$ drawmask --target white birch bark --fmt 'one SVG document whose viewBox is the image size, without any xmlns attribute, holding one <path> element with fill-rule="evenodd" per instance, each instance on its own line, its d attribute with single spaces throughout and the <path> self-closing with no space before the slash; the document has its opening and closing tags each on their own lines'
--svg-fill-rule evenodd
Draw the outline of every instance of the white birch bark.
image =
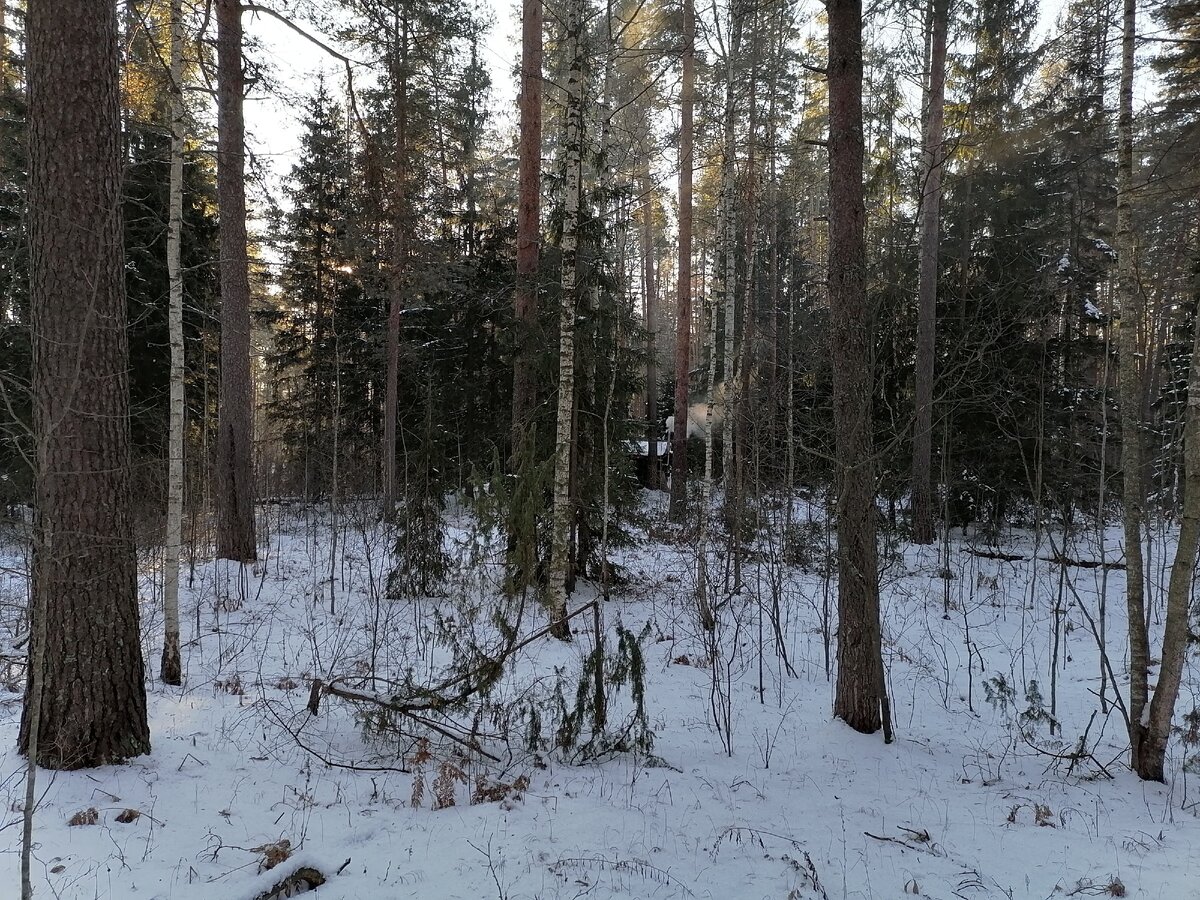
<svg viewBox="0 0 1200 900">
<path fill-rule="evenodd" d="M 182 49 L 183 45 L 181 0 L 170 0 L 171 155 L 167 244 L 167 261 L 169 284 L 169 330 L 170 364 L 167 510 L 164 555 L 164 640 L 159 677 L 167 684 L 181 684 L 179 593 L 179 576 L 182 535 L 184 460 L 184 423 L 185 409 L 184 386 L 183 291 L 181 264 L 183 155 L 185 137 L 184 106 L 182 96 Z"/>
<path fill-rule="evenodd" d="M 565 178 L 564 219 L 561 246 L 562 264 L 561 279 L 559 371 L 553 487 L 551 558 L 549 576 L 549 603 L 552 634 L 562 640 L 570 640 L 570 631 L 566 619 L 569 569 L 571 556 L 570 535 L 573 510 L 570 494 L 571 458 L 575 385 L 575 358 L 574 336 L 577 300 L 577 270 L 579 213 L 582 167 L 582 120 L 583 64 L 580 42 L 582 0 L 572 0 L 567 30 L 567 40 L 571 53 L 566 94 Z"/>
</svg>

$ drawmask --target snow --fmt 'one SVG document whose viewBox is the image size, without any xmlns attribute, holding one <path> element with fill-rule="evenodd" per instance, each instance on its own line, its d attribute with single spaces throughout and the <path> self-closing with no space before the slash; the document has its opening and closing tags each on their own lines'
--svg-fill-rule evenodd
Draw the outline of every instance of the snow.
<svg viewBox="0 0 1200 900">
<path fill-rule="evenodd" d="M 761 898 L 988 898 L 1098 895 L 1118 878 L 1131 897 L 1195 898 L 1200 870 L 1200 823 L 1182 741 L 1172 743 L 1168 785 L 1143 784 L 1127 771 L 1121 717 L 1098 709 L 1100 659 L 1080 603 L 1096 618 L 1101 581 L 1107 579 L 1107 627 L 1113 667 L 1125 692 L 1123 571 L 1068 567 L 1064 591 L 1050 541 L 1017 531 L 998 549 L 1020 561 L 975 556 L 994 550 L 972 534 L 953 536 L 946 582 L 938 550 L 886 539 L 882 548 L 885 653 L 897 741 L 855 733 L 832 717 L 820 613 L 826 601 L 836 607 L 836 585 L 824 575 L 825 528 L 821 510 L 797 503 L 793 531 L 806 540 L 808 568 L 791 568 L 779 580 L 783 638 L 796 675 L 788 675 L 773 647 L 769 590 L 782 522 L 770 525 L 746 568 L 748 591 L 719 603 L 718 666 L 710 668 L 691 602 L 694 557 L 687 543 L 644 542 L 617 555 L 628 579 L 602 607 L 610 630 L 619 617 L 635 633 L 648 621 L 646 703 L 655 734 L 654 756 L 622 754 L 582 764 L 491 741 L 500 764 L 464 763 L 465 774 L 530 782 L 503 800 L 471 805 L 464 785 L 452 807 L 431 809 L 433 766 L 364 733 L 349 704 L 325 696 L 318 718 L 307 713 L 308 677 L 358 672 L 377 631 L 380 670 L 434 674 L 443 660 L 431 635 L 435 606 L 463 630 L 472 612 L 457 601 L 474 588 L 482 610 L 495 557 L 473 555 L 477 537 L 460 511 L 450 534 L 457 560 L 470 560 L 441 599 L 378 601 L 388 561 L 377 526 L 344 510 L 337 558 L 330 560 L 330 526 L 306 522 L 304 509 L 270 508 L 266 559 L 247 572 L 246 604 L 239 613 L 213 612 L 213 565 L 201 563 L 183 593 L 185 686 L 176 689 L 149 681 L 153 752 L 126 765 L 84 772 L 39 773 L 34 872 L 39 898 L 254 898 L 301 864 L 316 865 L 330 880 L 313 895 L 322 898 Z M 16 897 L 23 761 L 14 752 L 21 696 L 0 693 L 0 897 Z M 569 687 L 591 645 L 590 614 L 579 618 L 573 644 L 537 640 L 519 654 L 498 690 L 504 698 L 549 691 L 557 668 Z M 1022 720 L 1032 679 L 1049 705 L 1053 609 L 1059 598 L 1064 608 L 1056 687 L 1061 736 L 1050 736 L 1046 721 Z M 145 655 L 156 669 L 161 622 L 148 563 L 143 576 Z M 0 546 L 0 601 L 22 601 L 21 554 Z M 288 839 L 295 853 L 274 869 L 259 872 L 265 845 Z M 1094 532 L 1078 533 L 1066 548 L 1073 559 L 1100 559 Z M 1199 684 L 1189 664 L 1176 718 L 1195 708 Z M 1070 752 L 1086 732 L 1090 756 L 1074 764 L 1045 754 Z M 663 497 L 646 499 L 656 533 L 665 530 Z M 733 745 L 727 753 L 713 713 L 730 716 Z M 98 824 L 69 826 L 72 814 L 95 807 Z M 1119 528 L 1107 529 L 1106 559 L 1119 558 Z M 595 597 L 594 586 L 580 582 L 572 608 Z M 412 807 L 414 779 L 424 779 L 425 803 Z M 544 625 L 540 612 L 522 622 L 524 635 Z M 325 759 L 362 770 L 332 766 L 298 746 L 294 734 Z M 1002 683 L 1013 690 L 1005 701 L 987 702 Z M 125 825 L 116 816 L 128 808 L 143 814 Z M 1169 559 L 1160 533 L 1153 560 Z M 1151 577 L 1165 585 L 1166 566 L 1155 565 Z"/>
</svg>

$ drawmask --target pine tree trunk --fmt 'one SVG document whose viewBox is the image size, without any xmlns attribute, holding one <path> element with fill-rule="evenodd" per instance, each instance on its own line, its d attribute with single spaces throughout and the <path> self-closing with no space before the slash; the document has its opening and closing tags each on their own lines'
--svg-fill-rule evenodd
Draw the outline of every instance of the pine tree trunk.
<svg viewBox="0 0 1200 900">
<path fill-rule="evenodd" d="M 693 0 L 683 0 L 683 45 L 682 67 L 678 234 L 678 275 L 676 301 L 674 420 L 671 451 L 672 457 L 671 494 L 669 516 L 674 521 L 683 521 L 687 511 L 687 438 L 692 306 L 691 302 L 692 198 L 694 155 L 693 121 L 695 85 L 695 17 Z"/>
<path fill-rule="evenodd" d="M 164 641 L 160 665 L 160 679 L 175 686 L 181 683 L 180 628 L 178 599 L 184 487 L 184 424 L 185 408 L 184 383 L 183 292 L 181 261 L 183 159 L 185 129 L 182 93 L 182 0 L 171 0 L 170 15 L 171 164 L 167 253 L 169 288 L 170 393 L 169 408 L 167 511 L 164 549 Z"/>
<path fill-rule="evenodd" d="M 570 640 L 570 630 L 566 620 L 573 511 L 571 499 L 571 463 L 574 442 L 575 352 L 574 338 L 577 297 L 578 234 L 582 171 L 583 54 L 581 46 L 582 0 L 572 0 L 565 39 L 570 55 L 566 94 L 565 177 L 564 215 L 562 237 L 559 368 L 553 486 L 552 541 L 549 577 L 549 597 L 551 633 L 560 640 Z"/>
<path fill-rule="evenodd" d="M 392 76 L 395 95 L 393 104 L 394 128 L 394 195 L 393 200 L 391 262 L 388 284 L 389 306 L 386 337 L 386 368 L 383 416 L 382 481 L 382 512 L 385 519 L 391 520 L 394 515 L 397 498 L 397 450 L 399 358 L 401 319 L 404 301 L 405 278 L 407 261 L 406 180 L 408 82 L 407 78 L 408 22 L 405 13 L 397 12 L 398 21 L 394 23 Z"/>
<path fill-rule="evenodd" d="M 943 129 L 949 0 L 930 0 L 931 43 L 929 79 L 923 128 L 924 175 L 920 214 L 920 247 L 918 315 L 914 379 L 915 409 L 912 468 L 912 540 L 918 544 L 930 544 L 934 541 L 932 483 L 932 423 L 936 333 L 936 311 L 943 167 Z"/>
<path fill-rule="evenodd" d="M 1126 564 L 1126 593 L 1130 654 L 1130 715 L 1131 768 L 1143 772 L 1143 744 L 1147 735 L 1144 714 L 1148 700 L 1149 641 L 1146 626 L 1142 540 L 1144 500 L 1141 415 L 1143 387 L 1141 372 L 1140 344 L 1145 309 L 1135 277 L 1135 239 L 1132 229 L 1132 105 L 1136 12 L 1136 0 L 1125 0 L 1122 46 L 1122 64 L 1118 103 L 1118 181 L 1116 242 L 1117 260 L 1117 292 L 1121 306 L 1119 337 L 1119 392 L 1121 412 L 1121 455 L 1123 475 L 1123 522 Z"/>
<path fill-rule="evenodd" d="M 838 667 L 834 714 L 856 730 L 869 734 L 884 726 L 889 739 L 883 676 L 877 563 L 875 489 L 872 437 L 872 330 L 866 294 L 865 210 L 863 176 L 864 143 L 862 109 L 862 0 L 830 0 L 828 7 L 829 171 L 829 301 L 831 314 L 835 436 L 837 461 Z"/>
<path fill-rule="evenodd" d="M 512 422 L 512 452 L 515 458 L 521 447 L 525 430 L 530 424 L 536 404 L 536 383 L 533 363 L 535 348 L 534 336 L 537 324 L 537 285 L 539 268 L 542 130 L 543 0 L 522 0 L 522 50 L 518 162 L 517 285 L 514 297 L 515 339 Z M 513 471 L 520 471 L 520 465 L 514 461 Z"/>
<path fill-rule="evenodd" d="M 216 457 L 217 557 L 245 563 L 256 559 L 252 453 L 253 404 L 252 399 L 248 262 L 244 176 L 244 132 L 241 4 L 236 0 L 216 0 L 218 71 L 217 103 L 218 123 L 218 187 L 220 262 L 221 326 L 219 419 Z"/>
<path fill-rule="evenodd" d="M 140 632 L 130 488 L 130 447 L 127 322 L 121 204 L 121 158 L 116 7 L 103 0 L 40 0 L 28 9 L 29 187 L 30 282 L 37 519 L 32 586 L 34 635 L 18 747 L 25 753 L 31 746 L 31 709 L 38 709 L 35 754 L 39 765 L 55 769 L 73 769 L 117 763 L 150 750 Z"/>
<path fill-rule="evenodd" d="M 11 68 L 9 56 L 10 52 L 8 33 L 7 0 L 0 2 L 0 91 L 6 91 L 10 89 L 12 81 Z M 5 313 L 4 309 L 0 306 L 0 313 Z"/>
</svg>

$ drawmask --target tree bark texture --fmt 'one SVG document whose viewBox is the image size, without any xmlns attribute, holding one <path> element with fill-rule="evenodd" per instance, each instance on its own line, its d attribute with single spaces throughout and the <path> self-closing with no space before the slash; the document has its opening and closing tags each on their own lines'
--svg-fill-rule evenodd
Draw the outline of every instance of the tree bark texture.
<svg viewBox="0 0 1200 900">
<path fill-rule="evenodd" d="M 861 0 L 831 0 L 828 6 L 829 170 L 829 241 L 828 272 L 832 333 L 834 416 L 837 464 L 838 606 L 838 669 L 834 713 L 857 731 L 871 734 L 884 724 L 885 703 L 877 565 L 875 487 L 872 452 L 872 382 L 871 359 L 872 331 L 866 293 L 865 212 L 863 177 L 864 139 L 862 113 L 863 52 Z"/>
<path fill-rule="evenodd" d="M 1143 388 L 1140 337 L 1143 329 L 1144 303 L 1135 281 L 1135 238 L 1132 227 L 1132 159 L 1133 125 L 1132 102 L 1136 15 L 1136 0 L 1124 0 L 1121 74 L 1118 99 L 1118 180 L 1116 246 L 1117 255 L 1117 292 L 1121 308 L 1119 336 L 1119 394 L 1121 413 L 1121 458 L 1123 474 L 1123 524 L 1126 564 L 1126 594 L 1130 656 L 1130 720 L 1131 766 L 1135 771 L 1142 772 L 1142 749 L 1146 734 L 1144 718 L 1148 696 L 1149 644 L 1146 623 L 1142 542 L 1145 494 L 1144 490 L 1141 416 Z M 1192 393 L 1189 386 L 1189 416 Z"/>
<path fill-rule="evenodd" d="M 36 744 L 37 763 L 51 769 L 75 769 L 116 763 L 150 751 L 140 631 L 131 500 L 127 319 L 121 203 L 121 152 L 116 10 L 106 0 L 38 0 L 28 10 L 29 185 L 30 268 L 37 518 L 33 572 L 34 638 L 18 747 L 29 749 L 31 700 L 40 697 Z"/>
<path fill-rule="evenodd" d="M 561 243 L 561 283 L 558 390 L 553 483 L 552 540 L 549 580 L 549 598 L 551 633 L 559 639 L 570 640 L 570 632 L 566 617 L 571 550 L 571 531 L 573 504 L 571 498 L 571 464 L 574 440 L 575 352 L 574 336 L 577 299 L 578 231 L 581 199 L 583 122 L 583 57 L 581 45 L 582 0 L 572 0 L 565 38 L 570 56 L 566 98 L 564 219 Z"/>
<path fill-rule="evenodd" d="M 912 540 L 919 544 L 930 544 L 934 541 L 932 482 L 932 433 L 933 389 L 935 372 L 936 316 L 941 201 L 944 156 L 943 143 L 945 86 L 949 0 L 931 0 L 930 13 L 931 38 L 930 66 L 923 130 L 924 177 L 920 211 L 920 248 L 918 314 L 914 379 L 915 409 L 911 490 Z"/>
<path fill-rule="evenodd" d="M 676 301 L 674 420 L 671 451 L 672 459 L 670 518 L 675 521 L 682 521 L 687 512 L 687 438 L 692 306 L 691 302 L 692 210 L 694 155 L 693 121 L 695 94 L 695 16 L 693 0 L 683 0 L 683 37 L 680 147 L 679 151 L 678 274 Z"/>
<path fill-rule="evenodd" d="M 1184 497 L 1178 544 L 1170 575 L 1159 676 L 1152 698 L 1137 721 L 1139 743 L 1134 750 L 1137 773 L 1142 779 L 1165 782 L 1165 758 L 1171 731 L 1171 723 L 1179 693 L 1189 640 L 1188 609 L 1200 541 L 1200 329 L 1196 329 L 1188 381 L 1188 396 L 1185 414 L 1184 437 Z M 1127 578 L 1133 578 L 1127 568 Z"/>
<path fill-rule="evenodd" d="M 389 300 L 386 339 L 386 363 L 381 480 L 382 484 L 382 512 L 389 521 L 394 514 L 397 497 L 397 443 L 401 316 L 403 310 L 407 257 L 407 204 L 406 181 L 408 90 L 408 21 L 404 13 L 398 11 L 393 33 L 393 108 L 395 141 L 394 152 L 394 194 L 393 198 L 391 263 L 388 285 Z"/>
<path fill-rule="evenodd" d="M 251 377 L 250 304 L 244 175 L 244 92 L 242 10 L 239 0 L 216 0 L 218 71 L 217 100 L 218 136 L 217 141 L 221 316 L 219 415 L 216 458 L 217 556 L 222 559 L 244 562 L 256 560 L 253 472 L 252 468 L 253 390 Z"/>
<path fill-rule="evenodd" d="M 182 0 L 171 0 L 170 17 L 171 164 L 167 245 L 167 261 L 169 285 L 169 332 L 170 354 L 167 511 L 164 547 L 164 640 L 160 666 L 160 679 L 175 686 L 181 683 L 180 630 L 178 599 L 184 489 L 184 429 L 185 407 L 184 384 L 183 285 L 181 264 L 183 154 L 185 137 L 184 106 L 182 96 Z"/>
<path fill-rule="evenodd" d="M 513 364 L 512 451 L 515 457 L 521 446 L 525 429 L 529 426 L 537 400 L 533 361 L 535 350 L 534 338 L 537 322 L 537 281 L 539 272 L 542 127 L 543 0 L 522 0 L 522 53 L 519 110 L 517 256 L 516 265 L 517 282 L 514 300 L 515 350 Z M 514 471 L 520 469 L 514 462 Z"/>
</svg>

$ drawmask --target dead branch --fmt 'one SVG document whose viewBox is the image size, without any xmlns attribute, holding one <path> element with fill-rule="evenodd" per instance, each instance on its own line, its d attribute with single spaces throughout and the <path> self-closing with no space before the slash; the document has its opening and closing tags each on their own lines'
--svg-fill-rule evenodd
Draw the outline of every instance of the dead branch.
<svg viewBox="0 0 1200 900">
<path fill-rule="evenodd" d="M 327 680 L 315 679 L 311 686 L 307 709 L 313 717 L 319 714 L 321 696 L 330 695 L 354 702 L 370 703 L 407 718 L 495 762 L 500 762 L 499 758 L 484 750 L 473 734 L 457 734 L 449 727 L 434 721 L 422 713 L 436 713 L 455 706 L 479 691 L 492 681 L 505 662 L 515 654 L 535 641 L 550 635 L 553 626 L 547 626 L 518 642 L 514 639 L 496 657 L 490 658 L 467 672 L 427 689 L 421 689 L 417 696 L 404 697 L 393 695 L 389 696 L 348 686 L 351 676 L 334 676 Z M 567 614 L 564 622 L 595 608 L 598 602 L 594 600 Z M 368 676 L 355 676 L 354 681 L 365 681 Z M 447 694 L 452 688 L 461 688 L 453 693 Z"/>
<path fill-rule="evenodd" d="M 1058 554 L 1052 556 L 1038 556 L 1038 560 L 1066 566 L 1090 569 L 1103 567 L 1107 570 L 1125 570 L 1126 564 L 1120 561 L 1077 560 Z M 965 548 L 967 554 L 980 558 L 999 560 L 1009 562 L 1028 561 L 1032 558 L 1016 554 L 1011 554 L 995 551 L 988 551 Z"/>
</svg>

